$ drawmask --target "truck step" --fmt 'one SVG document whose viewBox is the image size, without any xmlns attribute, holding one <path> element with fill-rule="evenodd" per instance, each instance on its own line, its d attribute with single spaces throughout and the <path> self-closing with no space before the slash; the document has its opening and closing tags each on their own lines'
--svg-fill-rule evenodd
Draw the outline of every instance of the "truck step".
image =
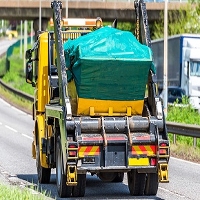
<svg viewBox="0 0 200 200">
<path fill-rule="evenodd" d="M 168 183 L 169 182 L 168 177 L 168 164 L 166 163 L 159 163 L 158 172 L 159 178 L 159 182 L 164 183 Z"/>
<path fill-rule="evenodd" d="M 67 180 L 66 184 L 69 186 L 76 186 L 77 184 L 77 169 L 76 165 L 68 165 L 67 168 Z"/>
</svg>

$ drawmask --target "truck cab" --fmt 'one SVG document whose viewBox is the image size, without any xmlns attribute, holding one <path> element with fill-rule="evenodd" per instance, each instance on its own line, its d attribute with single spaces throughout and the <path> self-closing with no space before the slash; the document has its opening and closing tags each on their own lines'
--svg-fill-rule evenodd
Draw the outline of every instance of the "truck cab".
<svg viewBox="0 0 200 200">
<path fill-rule="evenodd" d="M 200 40 L 197 36 L 193 35 L 194 38 L 186 38 L 187 44 L 185 41 L 183 44 L 183 62 L 184 68 L 182 78 L 181 87 L 185 89 L 186 93 L 186 94 L 189 98 L 189 101 L 190 103 L 195 109 L 200 110 L 200 55 Z"/>
</svg>

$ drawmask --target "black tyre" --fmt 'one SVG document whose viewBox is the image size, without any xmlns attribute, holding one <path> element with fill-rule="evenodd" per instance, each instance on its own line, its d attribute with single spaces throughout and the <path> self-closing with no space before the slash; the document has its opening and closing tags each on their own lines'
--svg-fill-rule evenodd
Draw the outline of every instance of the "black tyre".
<svg viewBox="0 0 200 200">
<path fill-rule="evenodd" d="M 77 181 L 77 183 L 78 181 L 77 186 L 74 186 L 72 192 L 72 196 L 77 197 L 83 197 L 85 195 L 86 181 L 86 174 L 78 174 Z"/>
<path fill-rule="evenodd" d="M 147 176 L 146 180 L 146 184 L 144 194 L 147 195 L 156 195 L 157 193 L 159 181 L 158 180 L 158 173 L 148 173 Z"/>
<path fill-rule="evenodd" d="M 124 177 L 124 173 L 122 172 L 117 172 L 115 177 L 113 181 L 111 182 L 123 182 Z"/>
<path fill-rule="evenodd" d="M 46 184 L 50 182 L 51 170 L 51 168 L 45 168 L 41 166 L 40 157 L 39 145 L 37 142 L 36 149 L 36 163 L 38 178 L 39 183 Z"/>
<path fill-rule="evenodd" d="M 128 184 L 129 190 L 131 195 L 140 196 L 138 195 L 143 195 L 144 193 L 145 186 L 146 174 L 142 173 L 138 173 L 137 170 L 132 170 L 127 173 L 128 179 Z"/>
<path fill-rule="evenodd" d="M 114 172 L 102 172 L 98 173 L 98 176 L 102 181 L 107 182 L 111 182 L 115 179 L 116 175 L 116 173 Z"/>
<path fill-rule="evenodd" d="M 72 192 L 72 188 L 71 186 L 67 186 L 66 183 L 66 176 L 64 172 L 63 156 L 62 152 L 61 147 L 60 137 L 57 138 L 56 151 L 56 175 L 57 189 L 58 193 L 61 198 L 64 197 L 70 197 Z"/>
</svg>

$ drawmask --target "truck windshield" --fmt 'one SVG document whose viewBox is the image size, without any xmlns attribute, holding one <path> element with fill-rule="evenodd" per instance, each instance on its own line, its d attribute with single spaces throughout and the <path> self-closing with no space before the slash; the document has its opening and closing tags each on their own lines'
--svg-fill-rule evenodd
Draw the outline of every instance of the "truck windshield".
<svg viewBox="0 0 200 200">
<path fill-rule="evenodd" d="M 190 64 L 190 75 L 193 76 L 199 76 L 200 78 L 200 62 L 194 61 L 193 60 Z"/>
</svg>

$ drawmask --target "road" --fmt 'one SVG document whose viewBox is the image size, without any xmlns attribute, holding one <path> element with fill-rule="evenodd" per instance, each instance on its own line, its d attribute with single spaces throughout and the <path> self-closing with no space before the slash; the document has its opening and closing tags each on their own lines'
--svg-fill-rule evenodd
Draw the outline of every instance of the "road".
<svg viewBox="0 0 200 200">
<path fill-rule="evenodd" d="M 4 39 L 0 39 L 0 55 L 4 54 L 7 50 L 9 46 L 16 42 L 18 40 L 16 39 L 9 40 L 8 38 L 2 38 Z"/>
<path fill-rule="evenodd" d="M 5 177 L 5 178 L 15 185 L 16 181 L 19 184 L 23 183 L 24 185 L 37 184 L 37 176 L 35 164 L 35 160 L 32 159 L 31 154 L 32 132 L 34 123 L 31 116 L 13 107 L 1 99 L 0 100 L 0 150 L 1 154 L 0 159 L 0 171 Z M 160 184 L 157 196 L 139 197 L 133 197 L 129 195 L 127 184 L 127 180 L 126 176 L 123 183 L 104 183 L 94 176 L 87 175 L 86 193 L 84 198 L 79 199 L 136 199 L 175 200 L 189 200 L 193 199 L 195 200 L 200 198 L 200 165 L 193 163 L 173 158 L 170 158 L 169 169 L 169 183 Z M 51 184 L 47 184 L 39 185 L 39 187 L 51 193 L 50 197 L 53 199 L 60 199 L 57 194 L 55 178 L 55 170 L 52 170 Z"/>
</svg>

